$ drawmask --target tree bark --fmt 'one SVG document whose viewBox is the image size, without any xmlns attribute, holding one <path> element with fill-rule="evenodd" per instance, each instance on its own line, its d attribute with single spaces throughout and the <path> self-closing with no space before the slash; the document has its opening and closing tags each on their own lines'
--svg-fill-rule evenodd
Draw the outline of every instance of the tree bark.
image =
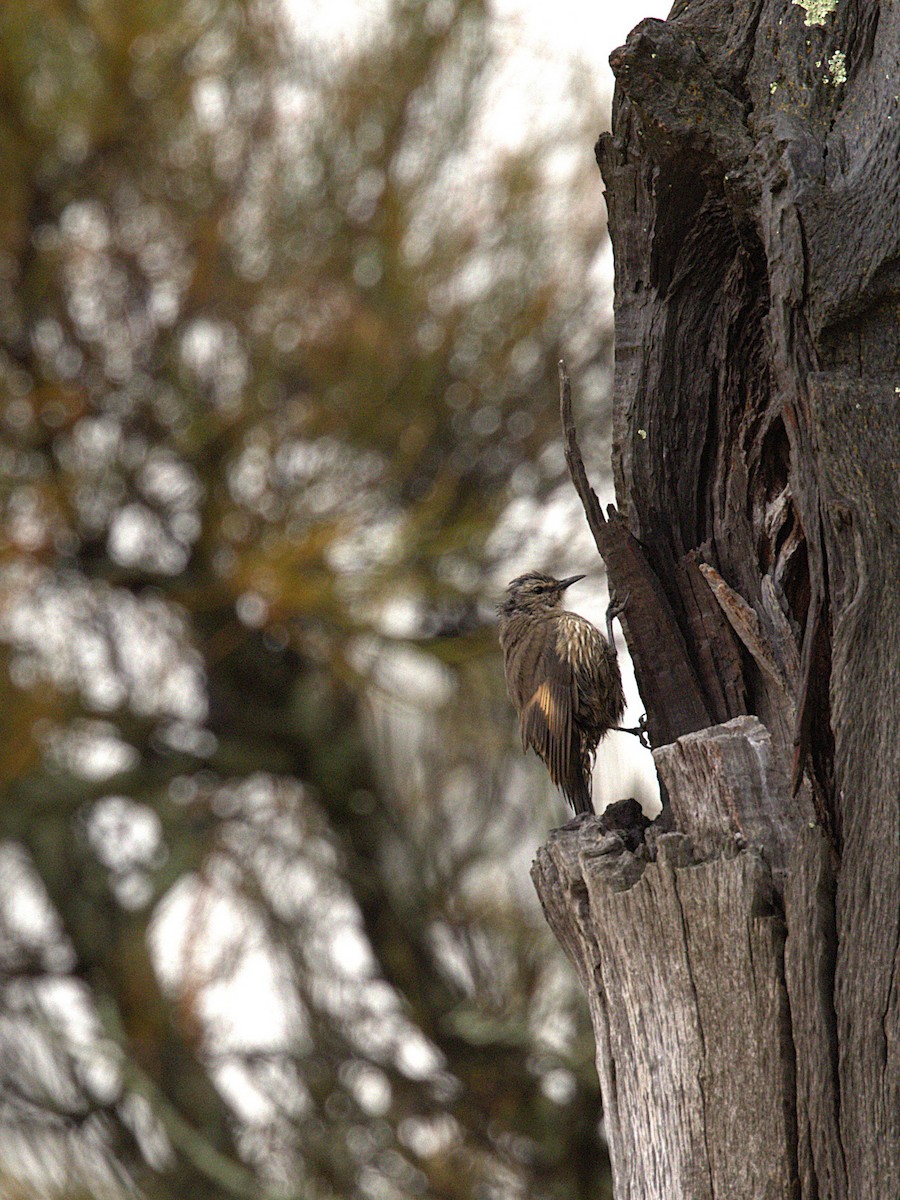
<svg viewBox="0 0 900 1200">
<path fill-rule="evenodd" d="M 539 854 L 534 877 L 551 924 L 579 970 L 591 1001 L 617 1198 L 776 1197 L 895 1200 L 900 1194 L 900 389 L 900 6 L 856 0 L 813 6 L 778 0 L 687 0 L 665 21 L 643 21 L 611 59 L 618 80 L 612 132 L 598 143 L 616 262 L 616 356 L 614 466 L 619 513 L 590 519 L 617 594 L 630 596 L 623 618 L 666 795 L 666 832 L 616 828 L 614 816 L 557 832 Z"/>
</svg>

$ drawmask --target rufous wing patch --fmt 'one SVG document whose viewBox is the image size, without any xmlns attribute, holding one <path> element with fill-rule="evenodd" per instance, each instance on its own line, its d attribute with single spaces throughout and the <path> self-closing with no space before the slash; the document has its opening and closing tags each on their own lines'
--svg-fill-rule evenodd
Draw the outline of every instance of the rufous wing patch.
<svg viewBox="0 0 900 1200">
<path fill-rule="evenodd" d="M 522 711 L 520 725 L 524 749 L 531 746 L 545 762 L 553 781 L 558 784 L 565 778 L 569 765 L 571 734 L 571 709 L 564 691 L 550 683 L 545 682 L 538 687 Z"/>
<path fill-rule="evenodd" d="M 529 702 L 530 705 L 536 705 L 544 715 L 551 730 L 556 731 L 560 724 L 560 706 L 553 694 L 553 690 L 550 684 L 544 682 L 537 689 Z"/>
</svg>

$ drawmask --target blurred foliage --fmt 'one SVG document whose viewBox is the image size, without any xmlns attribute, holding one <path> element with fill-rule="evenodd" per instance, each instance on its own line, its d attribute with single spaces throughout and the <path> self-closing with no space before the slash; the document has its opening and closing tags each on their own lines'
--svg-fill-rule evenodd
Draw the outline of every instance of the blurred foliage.
<svg viewBox="0 0 900 1200">
<path fill-rule="evenodd" d="M 559 170 L 561 151 L 588 148 L 598 116 L 518 152 L 483 149 L 497 44 L 495 20 L 479 0 L 399 1 L 351 47 L 332 52 L 303 35 L 301 15 L 253 0 L 2 0 L 0 13 L 0 501 L 0 766 L 4 787 L 0 857 L 0 1143 L 4 1195 L 199 1197 L 602 1197 L 609 1194 L 589 1025 L 570 972 L 541 921 L 526 873 L 530 852 L 559 809 L 516 753 L 486 600 L 561 475 L 552 376 L 563 351 L 602 372 L 610 347 L 587 276 L 603 239 L 592 175 Z"/>
</svg>

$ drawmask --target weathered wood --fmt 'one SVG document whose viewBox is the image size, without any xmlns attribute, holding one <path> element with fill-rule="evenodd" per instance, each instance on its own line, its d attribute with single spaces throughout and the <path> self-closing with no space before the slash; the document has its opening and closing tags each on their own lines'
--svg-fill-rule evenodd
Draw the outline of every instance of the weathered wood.
<svg viewBox="0 0 900 1200">
<path fill-rule="evenodd" d="M 833 631 L 830 688 L 834 751 L 834 807 L 842 851 L 836 890 L 834 997 L 840 1085 L 840 1141 L 856 1197 L 900 1196 L 900 818 L 900 438 L 900 371 L 896 378 L 839 379 L 821 374 L 810 379 L 811 416 L 816 433 L 829 564 Z"/>
<path fill-rule="evenodd" d="M 797 1142 L 798 1169 L 802 1197 L 844 1197 L 850 1194 L 840 1131 L 840 1092 L 834 992 L 835 950 L 836 944 L 835 881 L 831 863 L 831 849 L 821 829 L 810 823 L 798 836 L 791 860 L 784 897 L 786 923 L 789 931 L 785 953 L 785 970 L 791 1016 L 791 1028 L 796 1060 Z"/>
<path fill-rule="evenodd" d="M 724 834 L 733 837 L 739 845 L 750 847 L 766 859 L 780 895 L 791 852 L 800 829 L 815 816 L 803 797 L 792 798 L 783 764 L 774 753 L 769 733 L 756 717 L 744 716 L 653 751 L 657 769 L 669 795 L 675 827 L 690 836 L 696 852 L 704 859 L 721 847 Z"/>
<path fill-rule="evenodd" d="M 864 0 L 678 0 L 669 21 L 643 21 L 611 59 L 617 78 L 612 131 L 598 143 L 615 258 L 616 359 L 613 458 L 619 525 L 596 537 L 614 578 L 630 570 L 641 596 L 625 626 L 650 724 L 661 778 L 671 796 L 668 816 L 693 847 L 648 830 L 645 846 L 625 852 L 608 829 L 589 853 L 590 828 L 548 846 L 566 900 L 552 901 L 550 877 L 537 872 L 548 913 L 579 963 L 592 1003 L 619 1197 L 702 1195 L 757 1197 L 791 1182 L 801 1200 L 896 1200 L 900 1195 L 900 484 L 900 75 L 900 5 Z M 747 1145 L 727 1141 L 724 1083 L 707 1081 L 731 1061 L 733 1083 L 766 1095 L 781 1121 L 765 1147 L 754 1141 L 763 1120 L 744 1095 Z M 719 964 L 718 1013 L 746 1010 L 747 1030 L 699 1016 L 706 993 L 689 996 L 683 979 L 706 979 L 707 963 Z M 717 1176 L 721 1146 L 745 1165 L 757 1157 L 757 1179 Z M 755 1029 L 766 995 L 789 999 L 771 1007 L 767 1035 L 782 1030 L 781 1056 Z M 754 964 L 776 981 L 761 988 L 731 962 L 750 945 Z M 748 912 L 755 902 L 769 913 L 765 948 Z M 787 934 L 783 963 L 774 931 L 782 902 Z M 758 879 L 769 870 L 775 883 L 764 903 Z M 663 1104 L 650 1077 L 672 1084 Z M 709 1181 L 691 1173 L 698 1162 L 712 1164 Z M 753 713 L 709 731 L 714 719 Z M 699 1127 L 708 1150 L 695 1154 Z"/>
<path fill-rule="evenodd" d="M 721 723 L 747 712 L 747 701 L 740 650 L 737 640 L 721 609 L 704 578 L 703 572 L 706 565 L 702 560 L 702 549 L 689 552 L 680 560 L 675 578 L 683 604 L 688 628 L 688 645 L 692 650 L 704 691 L 714 715 L 714 723 Z"/>
<path fill-rule="evenodd" d="M 794 1061 L 783 960 L 784 932 L 769 867 L 761 854 L 734 836 L 742 828 L 752 829 L 754 813 L 768 811 L 775 797 L 761 795 L 767 785 L 787 793 L 786 778 L 772 771 L 760 723 L 741 717 L 726 725 L 691 735 L 655 755 L 665 758 L 673 812 L 690 815 L 700 843 L 682 833 L 663 833 L 630 850 L 621 834 L 604 830 L 601 818 L 555 832 L 539 854 L 532 873 L 550 924 L 576 966 L 589 996 L 617 1200 L 712 1200 L 716 1197 L 787 1198 L 796 1196 Z M 708 794 L 719 780 L 734 802 L 708 814 L 695 809 L 695 797 L 680 790 L 693 789 L 700 774 Z M 748 787 L 742 792 L 734 775 L 739 760 L 746 764 Z"/>
</svg>

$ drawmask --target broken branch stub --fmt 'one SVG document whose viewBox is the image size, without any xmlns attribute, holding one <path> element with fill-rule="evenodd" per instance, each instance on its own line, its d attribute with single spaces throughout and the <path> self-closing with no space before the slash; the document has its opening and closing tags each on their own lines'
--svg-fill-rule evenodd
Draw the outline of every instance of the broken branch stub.
<svg viewBox="0 0 900 1200">
<path fill-rule="evenodd" d="M 656 822 L 636 837 L 633 812 L 617 826 L 620 804 L 600 817 L 555 831 L 539 852 L 532 872 L 548 921 L 576 967 L 589 998 L 617 1200 L 711 1200 L 715 1197 L 793 1198 L 796 1185 L 795 1069 L 784 964 L 784 926 L 779 891 L 799 816 L 780 842 L 756 837 L 788 796 L 787 779 L 775 766 L 767 733 L 755 718 L 743 717 L 693 734 L 655 752 L 680 832 L 660 832 Z"/>
</svg>

